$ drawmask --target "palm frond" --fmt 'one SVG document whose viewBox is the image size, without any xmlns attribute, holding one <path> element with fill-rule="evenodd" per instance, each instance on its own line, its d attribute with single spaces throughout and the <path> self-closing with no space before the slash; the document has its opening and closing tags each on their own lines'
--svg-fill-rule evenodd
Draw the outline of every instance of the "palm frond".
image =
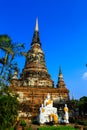
<svg viewBox="0 0 87 130">
<path fill-rule="evenodd" d="M 27 53 L 25 52 L 21 52 L 21 56 L 22 55 L 26 57 L 27 57 Z"/>
</svg>

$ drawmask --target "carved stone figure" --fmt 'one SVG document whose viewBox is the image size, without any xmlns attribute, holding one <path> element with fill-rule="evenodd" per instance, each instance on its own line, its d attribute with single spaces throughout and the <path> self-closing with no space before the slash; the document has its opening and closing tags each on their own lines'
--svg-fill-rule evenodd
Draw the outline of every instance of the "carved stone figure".
<svg viewBox="0 0 87 130">
<path fill-rule="evenodd" d="M 69 123 L 69 117 L 67 104 L 65 104 L 64 110 L 65 114 L 64 117 L 64 121 L 65 123 Z"/>
<path fill-rule="evenodd" d="M 44 102 L 44 106 L 51 107 L 53 107 L 53 102 L 50 98 L 50 94 L 48 93 L 46 98 Z"/>
<path fill-rule="evenodd" d="M 58 123 L 58 119 L 57 108 L 53 107 L 53 102 L 50 98 L 50 94 L 48 93 L 46 98 L 44 102 L 44 106 L 42 103 L 42 106 L 40 108 L 39 121 L 40 124 L 44 124 L 45 123 L 55 121 L 53 122 Z"/>
</svg>

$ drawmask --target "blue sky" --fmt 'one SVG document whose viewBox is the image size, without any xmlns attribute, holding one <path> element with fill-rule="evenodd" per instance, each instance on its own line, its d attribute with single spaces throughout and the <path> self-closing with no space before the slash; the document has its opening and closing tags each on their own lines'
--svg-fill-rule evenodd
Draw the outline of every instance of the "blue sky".
<svg viewBox="0 0 87 130">
<path fill-rule="evenodd" d="M 72 95 L 77 99 L 78 99 L 83 96 L 87 96 L 87 68 L 85 65 L 87 62 L 87 0 L 0 0 L 0 34 L 8 34 L 11 38 L 13 42 L 21 42 L 25 43 L 25 48 L 27 52 L 30 48 L 30 43 L 31 43 L 34 31 L 36 17 L 38 17 L 39 23 L 39 27 L 40 39 L 42 44 L 42 48 L 45 54 L 46 64 L 49 73 L 54 81 L 56 87 L 56 85 L 58 80 L 59 66 L 61 66 L 63 75 L 64 76 L 64 80 L 67 87 L 70 91 L 70 97 L 72 97 Z M 16 59 L 20 68 L 20 72 L 24 66 L 25 60 L 25 59 L 20 57 Z"/>
</svg>

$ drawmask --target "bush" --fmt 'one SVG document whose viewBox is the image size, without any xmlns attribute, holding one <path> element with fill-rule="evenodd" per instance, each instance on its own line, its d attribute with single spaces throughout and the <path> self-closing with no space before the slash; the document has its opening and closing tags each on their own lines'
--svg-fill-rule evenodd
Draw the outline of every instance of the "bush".
<svg viewBox="0 0 87 130">
<path fill-rule="evenodd" d="M 9 128 L 5 128 L 3 129 L 2 125 L 1 127 L 0 125 L 0 130 L 11 130 L 15 130 L 13 126 Z"/>
<path fill-rule="evenodd" d="M 17 97 L 16 96 L 12 96 L 9 94 L 7 95 L 2 95 L 0 98 L 0 126 L 1 126 L 0 130 L 4 129 L 2 130 L 4 130 L 8 128 L 8 129 L 12 128 L 10 127 L 15 125 L 13 124 L 17 121 L 16 120 L 18 113 L 18 104 Z"/>
<path fill-rule="evenodd" d="M 26 121 L 24 120 L 21 121 L 21 126 L 25 127 L 26 125 Z"/>
<path fill-rule="evenodd" d="M 78 123 L 80 125 L 82 125 L 87 126 L 87 121 L 78 120 L 77 124 Z"/>
<path fill-rule="evenodd" d="M 76 120 L 74 118 L 70 117 L 69 120 L 70 123 L 76 123 Z"/>
</svg>

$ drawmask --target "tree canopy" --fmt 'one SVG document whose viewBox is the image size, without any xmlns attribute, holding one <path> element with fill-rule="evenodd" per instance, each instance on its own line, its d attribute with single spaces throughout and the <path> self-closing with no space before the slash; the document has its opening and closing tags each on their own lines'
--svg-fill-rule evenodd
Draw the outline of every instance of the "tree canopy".
<svg viewBox="0 0 87 130">
<path fill-rule="evenodd" d="M 5 53 L 4 54 L 1 58 L 0 56 L 0 84 L 1 86 L 6 85 L 8 86 L 9 84 L 9 80 L 11 80 L 13 70 L 18 69 L 17 64 L 18 63 L 14 61 L 14 60 L 17 55 L 21 55 L 23 50 L 24 50 L 24 44 L 22 43 L 13 43 L 11 39 L 8 35 L 4 34 L 6 35 L 0 35 L 0 50 Z"/>
<path fill-rule="evenodd" d="M 21 51 L 22 52 L 24 48 L 24 44 L 20 43 L 13 43 L 11 39 L 8 35 L 0 35 L 0 51 L 3 52 L 3 53 L 2 57 L 0 54 L 0 130 L 5 130 L 3 129 L 9 128 L 14 125 L 15 122 L 18 114 L 18 106 L 17 95 L 13 95 L 11 92 L 9 87 L 8 87 L 12 77 L 13 73 L 14 70 L 18 70 L 17 62 L 14 61 L 16 60 L 14 60 L 17 55 L 21 55 Z"/>
<path fill-rule="evenodd" d="M 16 121 L 18 113 L 18 103 L 16 95 L 11 96 L 10 94 L 5 94 L 7 95 L 2 95 L 0 98 L 0 130 L 5 130 L 3 129 L 10 128 L 12 126 L 13 126 Z"/>
</svg>

